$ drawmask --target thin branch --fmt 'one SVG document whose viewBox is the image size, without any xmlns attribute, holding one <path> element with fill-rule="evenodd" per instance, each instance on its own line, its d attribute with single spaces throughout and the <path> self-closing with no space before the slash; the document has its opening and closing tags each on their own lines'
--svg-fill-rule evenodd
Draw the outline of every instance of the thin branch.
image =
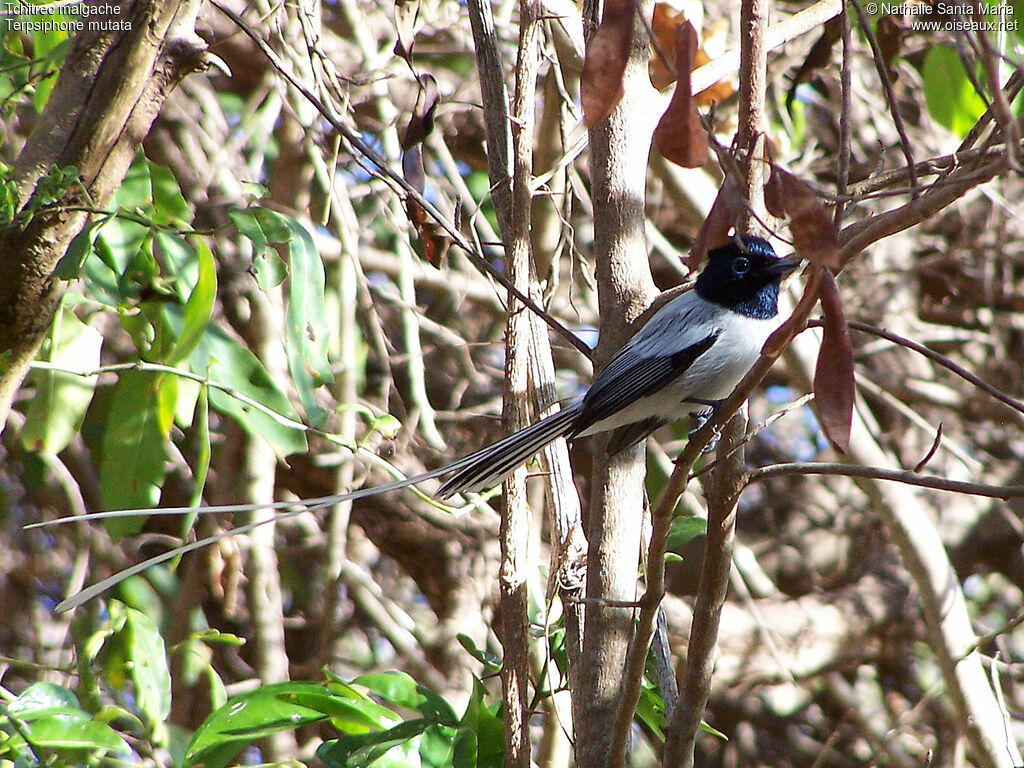
<svg viewBox="0 0 1024 768">
<path fill-rule="evenodd" d="M 980 49 L 978 57 L 983 67 L 991 96 L 989 110 L 993 112 L 993 117 L 1001 129 L 1005 138 L 1007 166 L 1014 171 L 1021 174 L 1022 170 L 1018 143 L 1020 139 L 1020 131 L 1015 120 L 1005 93 L 999 83 L 999 64 L 983 26 L 979 25 L 976 34 Z M 976 4 L 972 14 L 977 21 L 983 19 Z M 970 66 L 965 71 L 970 72 Z"/>
<path fill-rule="evenodd" d="M 1024 415 L 1024 402 L 1010 396 L 985 381 L 970 371 L 956 363 L 948 357 L 921 344 L 882 328 L 856 320 L 848 320 L 847 324 L 851 328 L 881 338 L 918 353 L 977 387 L 995 399 Z M 821 327 L 822 323 L 821 319 L 813 319 L 808 322 L 808 327 Z"/>
<path fill-rule="evenodd" d="M 528 704 L 529 651 L 528 634 L 528 572 L 529 514 L 526 497 L 526 468 L 521 466 L 505 481 L 499 538 L 501 553 L 499 580 L 501 619 L 500 638 L 504 654 L 501 672 L 505 722 L 505 759 L 509 768 L 529 768 L 531 755 Z M 530 234 L 531 222 L 531 186 L 536 85 L 540 60 L 540 28 L 537 3 L 524 0 L 519 4 L 519 40 L 515 74 L 515 89 L 505 126 L 491 126 L 490 134 L 500 130 L 511 130 L 511 192 L 501 228 L 505 247 L 508 279 L 524 293 L 531 291 L 534 274 Z M 506 426 L 513 431 L 525 428 L 530 423 L 528 398 L 524 397 L 529 388 L 530 327 L 531 318 L 512 302 L 506 322 L 506 359 L 503 398 L 503 413 Z M 487 118 L 489 125 L 504 116 L 489 114 Z M 482 70 L 481 79 L 493 74 Z M 504 183 L 504 177 L 491 182 Z"/>
<path fill-rule="evenodd" d="M 821 462 L 795 462 L 772 465 L 752 470 L 747 480 L 747 485 L 774 477 L 797 475 L 830 475 L 890 481 L 918 487 L 1005 500 L 1024 496 L 1024 485 L 997 485 L 951 480 L 937 476 L 921 475 L 909 470 L 893 470 L 877 467 Z"/>
<path fill-rule="evenodd" d="M 675 466 L 652 513 L 652 533 L 647 555 L 646 589 L 639 602 L 640 609 L 635 634 L 628 656 L 617 724 L 630 722 L 639 699 L 643 670 L 654 629 L 656 614 L 665 592 L 665 567 L 664 558 L 669 530 L 675 507 L 690 479 L 693 466 L 709 444 L 747 399 L 767 373 L 781 352 L 806 325 L 806 321 L 817 300 L 821 270 L 812 266 L 801 298 L 791 315 L 766 343 L 758 360 L 729 396 L 714 412 L 713 416 L 692 434 L 675 462 Z"/>
<path fill-rule="evenodd" d="M 843 218 L 845 206 L 844 198 L 848 191 L 851 151 L 852 127 L 851 109 L 852 95 L 852 33 L 849 15 L 847 11 L 848 1 L 844 0 L 843 4 L 841 37 L 842 41 L 841 96 L 839 142 L 839 152 L 837 168 L 836 196 L 837 200 L 833 218 L 836 228 L 840 226 Z"/>
<path fill-rule="evenodd" d="M 977 168 L 959 168 L 950 173 L 946 178 L 932 185 L 927 191 L 899 208 L 876 215 L 864 221 L 848 225 L 840 233 L 840 257 L 844 264 L 851 258 L 879 240 L 918 224 L 951 204 L 975 187 L 992 179 L 1006 168 L 1006 158 L 1004 154 L 994 160 Z"/>
</svg>

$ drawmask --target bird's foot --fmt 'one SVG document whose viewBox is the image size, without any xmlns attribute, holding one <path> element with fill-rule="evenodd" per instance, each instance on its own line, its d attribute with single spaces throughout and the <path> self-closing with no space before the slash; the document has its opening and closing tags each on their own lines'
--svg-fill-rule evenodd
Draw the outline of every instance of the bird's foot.
<svg viewBox="0 0 1024 768">
<path fill-rule="evenodd" d="M 702 428 L 714 415 L 716 409 L 724 400 L 701 400 L 695 399 L 687 402 L 696 403 L 707 407 L 702 409 L 690 412 L 690 417 L 694 420 L 694 425 L 689 434 L 691 437 Z M 721 430 L 716 426 L 713 427 L 714 435 L 702 452 L 706 454 L 714 451 L 721 436 Z"/>
</svg>

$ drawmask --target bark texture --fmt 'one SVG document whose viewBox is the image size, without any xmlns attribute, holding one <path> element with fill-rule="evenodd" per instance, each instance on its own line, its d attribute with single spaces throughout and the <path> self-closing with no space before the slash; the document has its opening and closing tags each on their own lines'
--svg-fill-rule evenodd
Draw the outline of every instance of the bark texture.
<svg viewBox="0 0 1024 768">
<path fill-rule="evenodd" d="M 196 0 L 174 2 L 140 1 L 122 7 L 119 17 L 91 16 L 99 30 L 87 28 L 75 36 L 50 100 L 12 169 L 20 203 L 15 225 L 0 232 L 0 311 L 0 425 L 5 423 L 14 396 L 49 329 L 62 292 L 53 275 L 56 265 L 89 219 L 85 209 L 102 208 L 119 185 L 167 95 L 183 77 L 202 66 L 205 43 L 194 34 L 194 19 L 201 3 Z M 80 183 L 72 185 L 55 204 L 43 206 L 34 192 L 53 167 L 76 169 Z"/>
</svg>

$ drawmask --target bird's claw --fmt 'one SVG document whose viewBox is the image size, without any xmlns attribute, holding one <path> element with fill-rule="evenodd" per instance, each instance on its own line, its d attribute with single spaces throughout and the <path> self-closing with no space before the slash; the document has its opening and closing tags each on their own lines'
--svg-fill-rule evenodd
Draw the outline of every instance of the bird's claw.
<svg viewBox="0 0 1024 768">
<path fill-rule="evenodd" d="M 713 418 L 716 409 L 722 402 L 722 400 L 700 400 L 699 403 L 708 407 L 698 411 L 691 411 L 690 416 L 694 421 L 694 425 L 689 434 L 691 438 L 697 432 L 704 427 L 707 422 Z M 713 435 L 707 446 L 703 449 L 702 453 L 706 454 L 714 451 L 721 436 L 721 431 L 716 424 L 713 428 Z"/>
</svg>

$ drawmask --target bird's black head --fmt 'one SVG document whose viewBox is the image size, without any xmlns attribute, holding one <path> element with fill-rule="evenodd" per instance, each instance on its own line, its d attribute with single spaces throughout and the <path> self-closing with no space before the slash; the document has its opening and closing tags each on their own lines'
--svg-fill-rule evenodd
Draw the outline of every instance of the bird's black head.
<svg viewBox="0 0 1024 768">
<path fill-rule="evenodd" d="M 708 262 L 698 277 L 695 290 L 701 298 L 755 319 L 770 319 L 778 313 L 777 302 L 781 280 L 799 265 L 799 260 L 782 260 L 765 239 L 751 235 L 741 235 L 725 245 L 710 251 Z"/>
</svg>

